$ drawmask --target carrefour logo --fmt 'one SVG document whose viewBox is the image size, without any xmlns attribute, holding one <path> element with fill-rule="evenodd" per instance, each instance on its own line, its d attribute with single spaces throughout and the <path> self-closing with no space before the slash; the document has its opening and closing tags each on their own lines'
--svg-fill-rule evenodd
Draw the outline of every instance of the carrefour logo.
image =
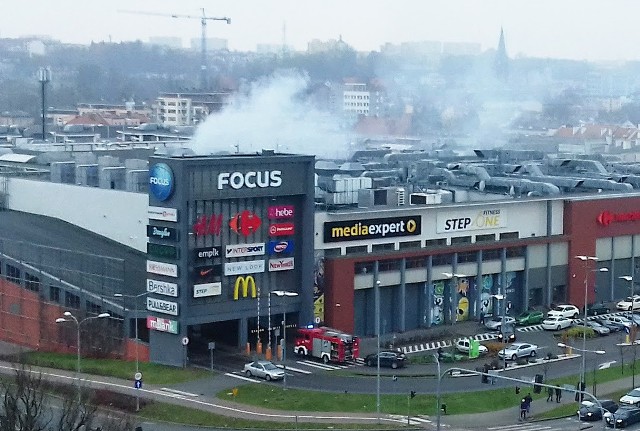
<svg viewBox="0 0 640 431">
<path fill-rule="evenodd" d="M 152 166 L 149 172 L 149 183 L 150 191 L 158 200 L 163 201 L 167 200 L 172 195 L 174 188 L 174 182 L 173 173 L 170 167 L 164 163 L 157 163 Z"/>
</svg>

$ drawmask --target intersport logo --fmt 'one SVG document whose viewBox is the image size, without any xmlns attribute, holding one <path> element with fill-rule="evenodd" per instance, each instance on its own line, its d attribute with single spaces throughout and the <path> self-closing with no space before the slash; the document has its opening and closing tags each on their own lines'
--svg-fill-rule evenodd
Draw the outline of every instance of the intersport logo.
<svg viewBox="0 0 640 431">
<path fill-rule="evenodd" d="M 253 243 L 251 244 L 247 244 L 229 245 L 225 247 L 225 257 L 229 258 L 234 257 L 259 256 L 265 254 L 265 243 Z"/>
</svg>

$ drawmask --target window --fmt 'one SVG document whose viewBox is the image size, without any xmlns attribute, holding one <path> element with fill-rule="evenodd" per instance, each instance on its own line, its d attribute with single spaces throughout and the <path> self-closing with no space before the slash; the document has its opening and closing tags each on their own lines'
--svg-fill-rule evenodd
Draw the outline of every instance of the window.
<svg viewBox="0 0 640 431">
<path fill-rule="evenodd" d="M 511 247 L 506 249 L 506 257 L 509 258 L 520 258 L 525 256 L 525 247 Z"/>
<path fill-rule="evenodd" d="M 517 239 L 519 238 L 519 236 L 518 232 L 506 232 L 500 234 L 500 240 L 504 240 Z"/>
<path fill-rule="evenodd" d="M 101 314 L 102 310 L 101 306 L 97 304 L 93 303 L 89 301 L 86 301 L 86 310 L 88 314 L 93 314 L 97 315 Z"/>
<path fill-rule="evenodd" d="M 53 302 L 59 303 L 60 301 L 60 294 L 61 290 L 59 287 L 53 286 L 49 286 L 49 300 Z"/>
<path fill-rule="evenodd" d="M 30 274 L 26 272 L 25 273 L 25 285 L 26 289 L 36 292 L 39 292 L 40 282 L 39 278 Z"/>
<path fill-rule="evenodd" d="M 490 250 L 483 250 L 482 255 L 482 260 L 485 261 L 496 260 L 500 260 L 501 258 L 501 249 L 492 249 Z"/>
<path fill-rule="evenodd" d="M 476 262 L 477 260 L 477 252 L 473 251 L 469 251 L 471 252 L 464 252 L 458 253 L 458 261 L 459 263 L 472 262 Z"/>
<path fill-rule="evenodd" d="M 419 241 L 410 241 L 408 242 L 401 242 L 399 245 L 400 250 L 409 249 L 420 248 L 421 246 L 421 242 Z"/>
<path fill-rule="evenodd" d="M 379 271 L 395 271 L 400 270 L 401 262 L 400 260 L 395 260 L 391 261 L 380 261 L 379 264 Z"/>
<path fill-rule="evenodd" d="M 407 269 L 416 268 L 422 268 L 426 267 L 428 263 L 428 259 L 425 257 L 420 257 L 418 258 L 410 258 L 406 259 L 406 267 Z"/>
<path fill-rule="evenodd" d="M 367 246 L 365 245 L 366 246 L 361 246 L 347 247 L 346 250 L 346 254 L 356 254 L 367 253 Z"/>
<path fill-rule="evenodd" d="M 393 243 L 390 243 L 386 244 L 378 244 L 372 245 L 372 251 L 374 252 L 387 251 L 391 251 L 395 250 L 395 247 Z"/>
<path fill-rule="evenodd" d="M 482 242 L 491 241 L 495 241 L 495 234 L 487 234 L 485 235 L 476 235 L 476 242 Z"/>
<path fill-rule="evenodd" d="M 331 248 L 329 249 L 325 249 L 324 252 L 325 257 L 336 256 L 342 255 L 341 254 L 341 249 L 339 248 Z"/>
<path fill-rule="evenodd" d="M 445 246 L 446 244 L 446 239 L 444 238 L 440 239 L 438 239 L 426 240 L 426 247 L 435 246 Z"/>
<path fill-rule="evenodd" d="M 448 254 L 444 255 L 434 255 L 432 261 L 432 265 L 434 266 L 451 265 L 452 263 L 452 255 Z"/>
<path fill-rule="evenodd" d="M 15 283 L 19 283 L 21 278 L 21 273 L 19 269 L 18 268 L 8 264 L 6 265 L 7 273 L 7 280 L 11 281 Z"/>
<path fill-rule="evenodd" d="M 79 309 L 80 307 L 80 297 L 69 292 L 65 292 L 65 306 L 70 308 Z"/>
<path fill-rule="evenodd" d="M 374 262 L 359 262 L 354 265 L 354 270 L 356 274 L 360 274 L 373 273 L 374 271 Z"/>
<path fill-rule="evenodd" d="M 451 243 L 452 245 L 457 244 L 471 243 L 471 236 L 465 236 L 461 237 L 452 237 L 451 239 Z"/>
</svg>

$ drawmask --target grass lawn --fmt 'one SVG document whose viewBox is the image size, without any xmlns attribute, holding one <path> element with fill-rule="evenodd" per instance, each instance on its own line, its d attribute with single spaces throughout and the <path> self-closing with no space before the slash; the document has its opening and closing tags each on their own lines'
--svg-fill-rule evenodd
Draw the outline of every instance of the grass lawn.
<svg viewBox="0 0 640 431">
<path fill-rule="evenodd" d="M 258 421 L 233 418 L 206 412 L 201 410 L 161 403 L 154 402 L 145 406 L 138 415 L 138 417 L 150 420 L 197 426 L 205 426 L 213 428 L 246 429 L 244 428 L 275 429 L 313 429 L 317 430 L 330 429 L 398 429 L 398 426 L 371 424 L 354 424 L 342 423 L 338 426 L 335 424 L 308 423 L 300 422 L 296 424 L 294 421 L 290 422 L 280 422 Z M 405 426 L 401 429 L 412 429 Z"/>
<path fill-rule="evenodd" d="M 185 369 L 155 364 L 139 362 L 139 370 L 143 375 L 144 382 L 148 384 L 169 385 L 194 380 L 212 375 L 210 371 L 199 369 Z M 127 379 L 132 381 L 136 368 L 135 361 L 126 361 L 110 359 L 99 359 L 81 358 L 81 371 L 89 374 Z M 24 353 L 24 361 L 30 365 L 75 371 L 77 364 L 77 355 L 37 352 Z"/>
</svg>

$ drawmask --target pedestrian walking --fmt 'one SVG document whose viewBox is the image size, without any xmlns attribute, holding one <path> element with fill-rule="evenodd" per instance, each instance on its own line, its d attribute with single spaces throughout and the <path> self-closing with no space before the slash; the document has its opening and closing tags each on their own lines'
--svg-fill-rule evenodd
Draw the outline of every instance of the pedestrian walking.
<svg viewBox="0 0 640 431">
<path fill-rule="evenodd" d="M 559 403 L 560 403 L 561 398 L 562 394 L 562 390 L 560 388 L 556 388 L 555 390 L 556 402 Z"/>
<path fill-rule="evenodd" d="M 525 397 L 524 399 L 526 404 L 526 413 L 529 414 L 530 414 L 530 410 L 532 401 L 533 401 L 531 396 L 529 392 Z"/>
<path fill-rule="evenodd" d="M 483 326 L 485 325 L 485 314 L 482 310 L 480 313 L 480 325 Z"/>
<path fill-rule="evenodd" d="M 527 408 L 526 404 L 526 400 L 523 398 L 522 400 L 521 398 L 520 409 L 520 419 L 521 421 L 526 419 Z"/>
<path fill-rule="evenodd" d="M 547 397 L 546 401 L 548 402 L 553 401 L 554 391 L 554 389 L 550 387 L 548 387 L 547 390 Z"/>
</svg>

